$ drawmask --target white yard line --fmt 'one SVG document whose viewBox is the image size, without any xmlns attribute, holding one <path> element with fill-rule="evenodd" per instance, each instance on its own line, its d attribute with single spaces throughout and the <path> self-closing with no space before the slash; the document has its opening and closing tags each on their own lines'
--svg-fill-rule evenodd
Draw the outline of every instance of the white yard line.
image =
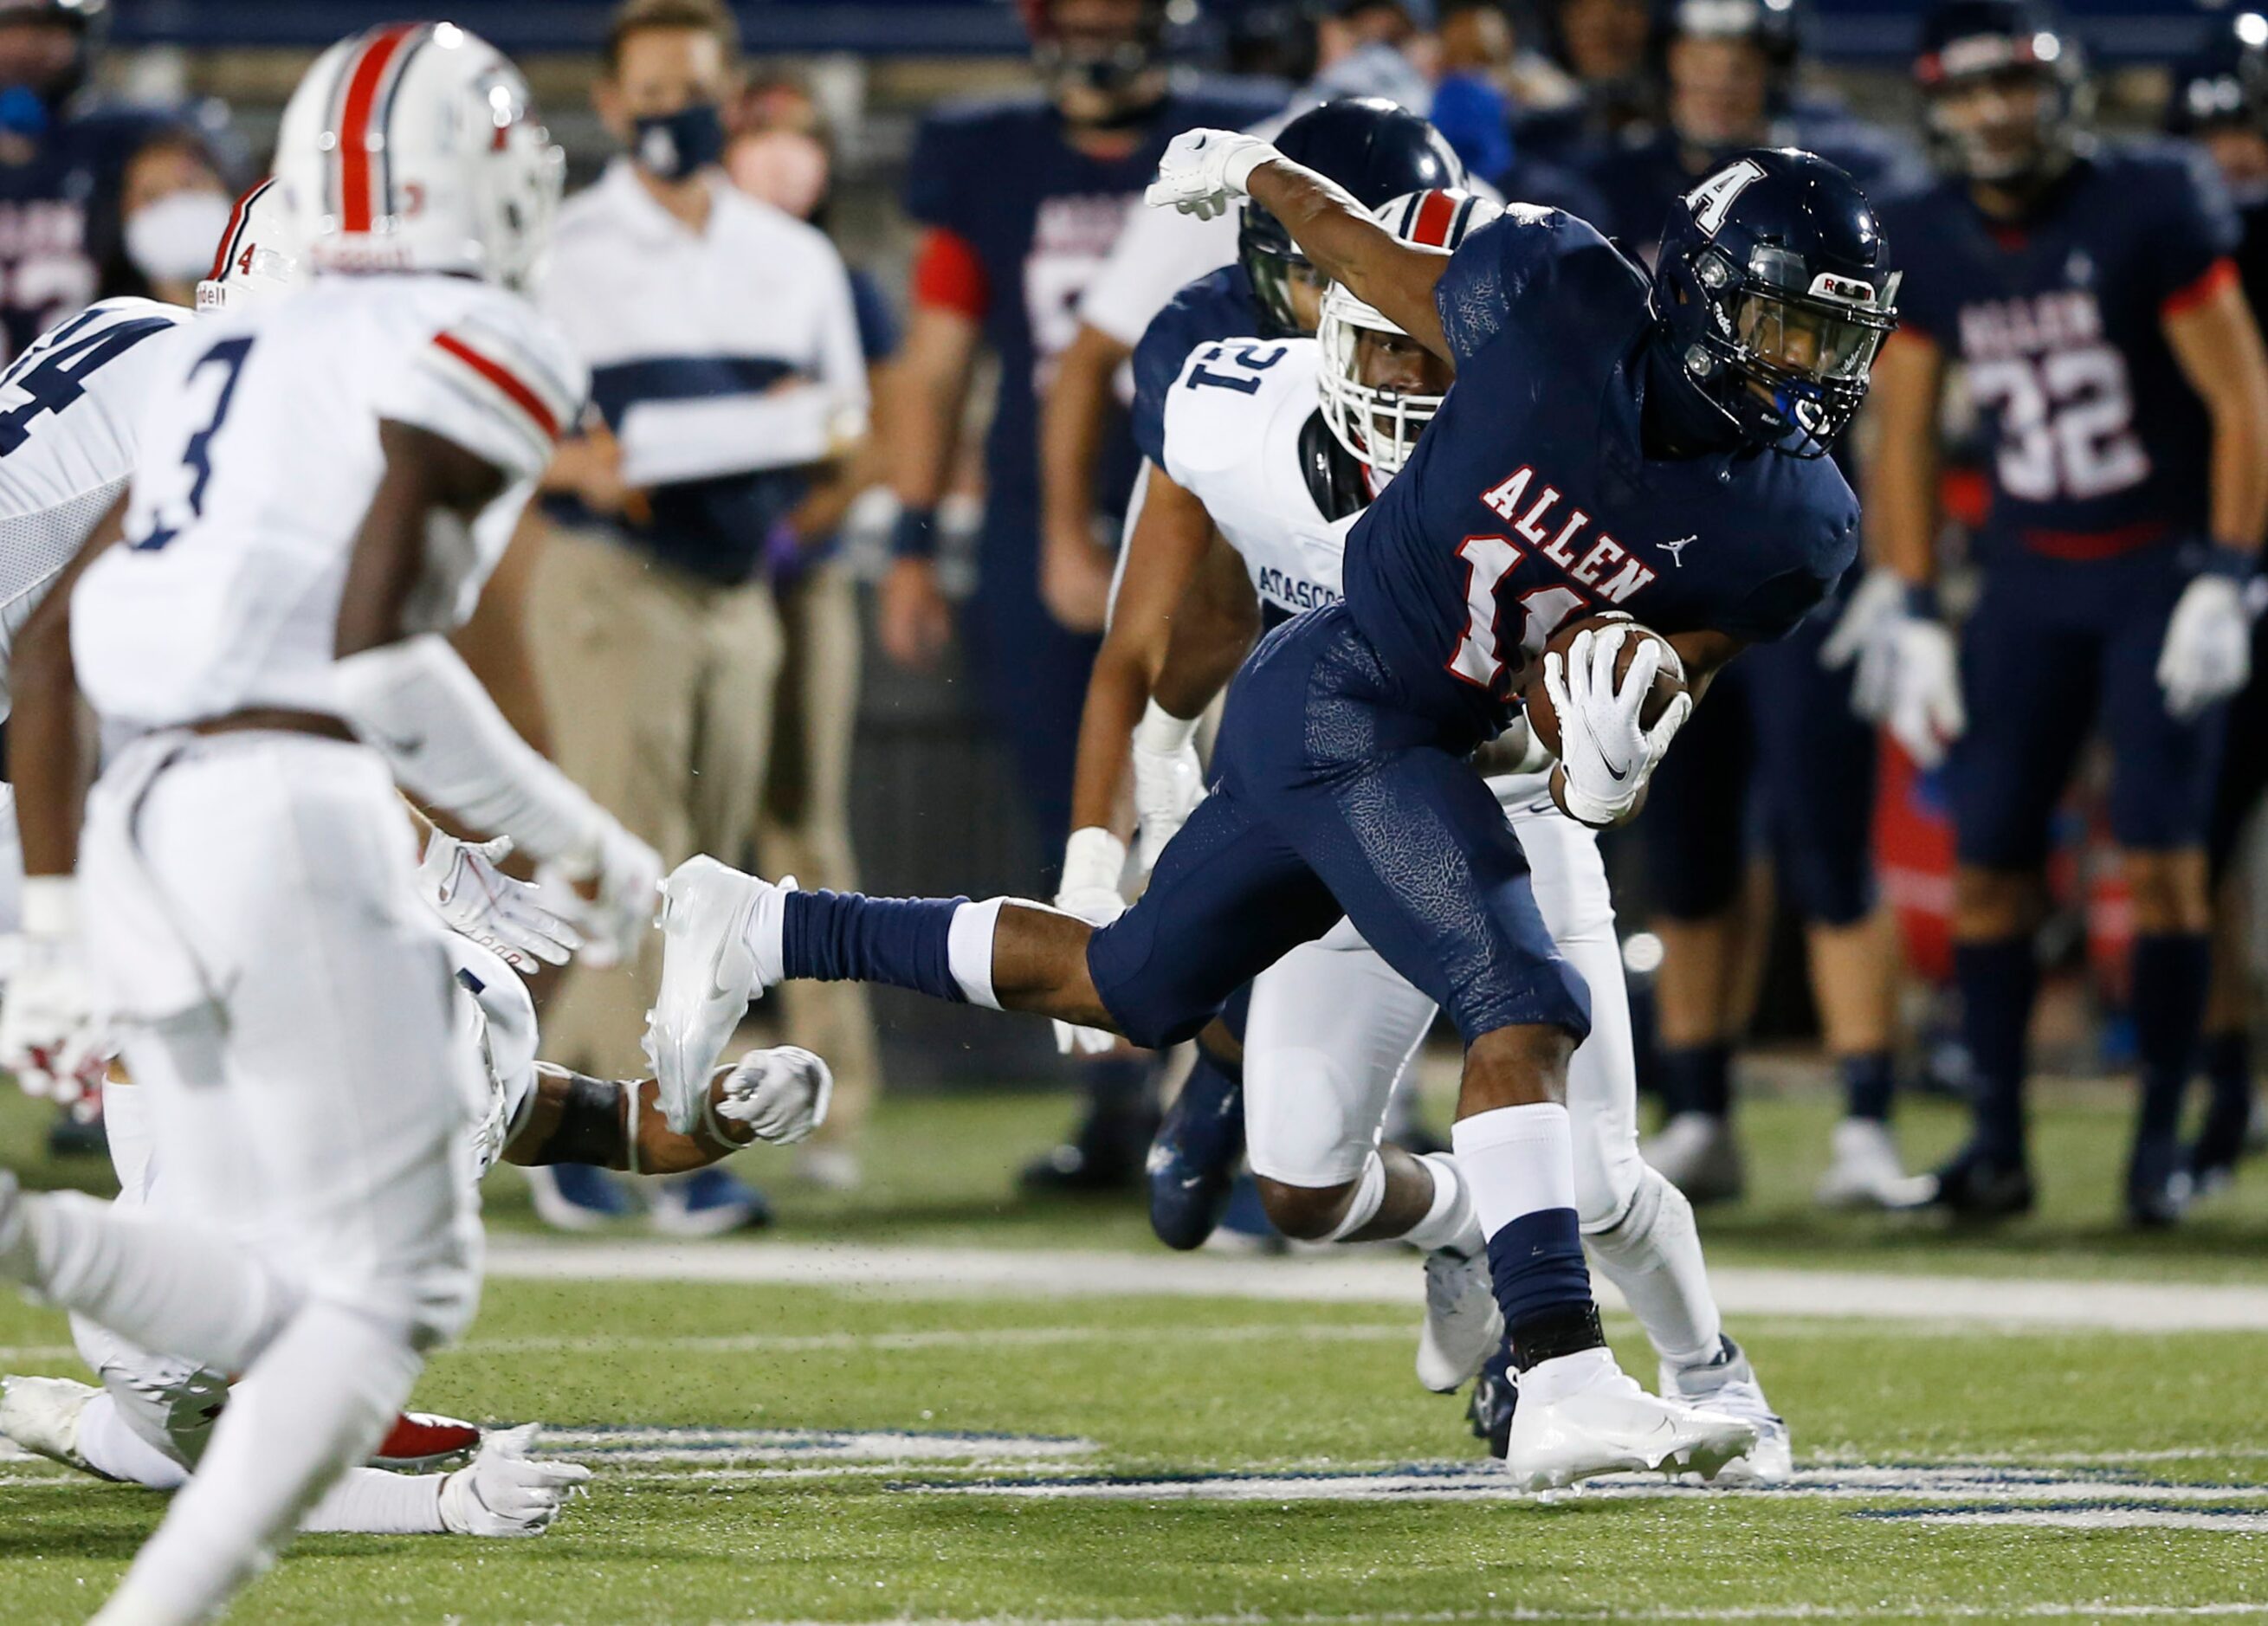
<svg viewBox="0 0 2268 1626">
<path fill-rule="evenodd" d="M 2172 1606 L 2082 1600 L 2014 1606 L 1969 1606 L 1939 1603 L 1849 1606 L 1798 1604 L 1778 1607 L 1535 1609 L 1507 1605 L 1502 1608 L 1416 1613 L 1323 1614 L 1061 1617 L 1004 1615 L 952 1620 L 902 1615 L 873 1617 L 878 1626 L 898 1626 L 913 1620 L 924 1626 L 1479 1626 L 1485 1622 L 1710 1622 L 2021 1619 L 2098 1621 L 2268 1617 L 2268 1603 L 2239 1601 Z M 842 1622 L 785 1621 L 751 1617 L 731 1626 L 843 1626 Z"/>
<path fill-rule="evenodd" d="M 1395 1256 L 1250 1258 L 763 1241 L 694 1244 L 639 1240 L 585 1242 L 514 1236 L 492 1242 L 488 1273 L 500 1279 L 674 1281 L 878 1289 L 933 1296 L 1064 1298 L 1178 1297 L 1413 1306 L 1422 1302 L 1422 1276 L 1413 1259 Z M 2268 1331 L 2268 1287 L 2241 1284 L 1977 1277 L 1734 1267 L 1711 1272 L 1719 1302 L 1728 1314 L 1842 1320 L 1889 1320 L 2008 1328 L 2069 1328 L 2130 1331 Z M 1617 1307 L 1610 1288 L 1600 1281 L 1602 1303 Z"/>
</svg>

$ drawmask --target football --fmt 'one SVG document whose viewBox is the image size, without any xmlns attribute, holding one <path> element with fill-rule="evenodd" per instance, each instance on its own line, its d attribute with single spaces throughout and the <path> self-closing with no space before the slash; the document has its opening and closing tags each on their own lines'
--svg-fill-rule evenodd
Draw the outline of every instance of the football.
<svg viewBox="0 0 2268 1626">
<path fill-rule="evenodd" d="M 1624 639 L 1615 669 L 1618 684 L 1647 640 L 1662 645 L 1662 661 L 1641 712 L 1641 723 L 1650 727 L 1687 688 L 1682 661 L 1667 639 L 1622 614 L 1602 614 L 1574 619 L 1562 625 L 1547 642 L 1544 653 L 1565 656 L 1579 633 L 1620 625 L 1637 635 Z M 1541 656 L 1530 663 L 1523 689 L 1524 710 L 1535 738 L 1557 757 L 1561 745 L 1559 721 L 1544 683 L 1545 661 Z"/>
</svg>

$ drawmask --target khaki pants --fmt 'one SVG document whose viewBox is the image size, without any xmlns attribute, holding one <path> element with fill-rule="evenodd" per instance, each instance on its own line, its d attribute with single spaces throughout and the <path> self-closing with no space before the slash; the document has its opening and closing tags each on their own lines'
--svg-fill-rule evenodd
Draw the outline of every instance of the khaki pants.
<svg viewBox="0 0 2268 1626">
<path fill-rule="evenodd" d="M 755 828 L 760 861 L 768 875 L 793 875 L 806 887 L 851 890 L 857 887 L 856 861 L 850 834 L 848 789 L 859 683 L 861 635 L 856 585 L 841 567 L 829 563 L 815 570 L 784 594 L 778 606 L 787 651 L 777 686 L 771 753 Z M 797 981 L 779 989 L 785 1038 L 825 1057 L 836 1080 L 828 1120 L 818 1136 L 821 1143 L 846 1146 L 855 1143 L 880 1085 L 873 1015 L 865 987 L 860 983 Z"/>
<path fill-rule="evenodd" d="M 531 587 L 530 635 L 557 760 L 563 769 L 673 866 L 698 851 L 740 864 L 762 788 L 783 644 L 779 619 L 766 585 L 718 586 L 644 558 L 602 535 L 554 528 L 540 557 Z M 659 984 L 661 938 L 652 933 L 636 965 L 608 968 L 572 966 L 544 1015 L 546 1058 L 605 1078 L 645 1074 L 639 1041 Z"/>
</svg>

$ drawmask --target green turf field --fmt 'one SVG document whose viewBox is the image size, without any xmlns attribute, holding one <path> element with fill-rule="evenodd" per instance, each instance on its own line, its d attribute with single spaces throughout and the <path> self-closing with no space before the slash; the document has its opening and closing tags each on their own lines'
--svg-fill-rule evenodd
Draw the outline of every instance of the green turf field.
<svg viewBox="0 0 2268 1626">
<path fill-rule="evenodd" d="M 467 1345 L 434 1363 L 418 1402 L 480 1418 L 545 1421 L 559 1447 L 598 1466 L 592 1494 L 541 1541 L 309 1538 L 230 1617 L 242 1622 L 1261 1621 L 2138 1619 L 2268 1615 L 2268 1180 L 2182 1236 L 2132 1239 L 2110 1225 L 2124 1110 L 2106 1095 L 2055 1109 L 2046 1125 L 2047 1211 L 1996 1239 L 1956 1239 L 1808 1212 L 1828 1108 L 1804 1100 L 1761 1102 L 1749 1113 L 1756 1196 L 1704 1224 L 1733 1296 L 1816 1283 L 1771 1310 L 1730 1316 L 1798 1437 L 1798 1482 L 1776 1491 L 1706 1493 L 1635 1479 L 1547 1505 L 1506 1497 L 1462 1428 L 1462 1404 L 1422 1393 L 1410 1376 L 1416 1264 L 1388 1254 L 1314 1262 L 1174 1259 L 1145 1244 L 1139 1216 L 1084 1205 L 1015 1205 L 1008 1172 L 1061 1118 L 1061 1105 L 1021 1098 L 911 1101 L 884 1115 L 870 1193 L 855 1202 L 784 1191 L 779 1240 L 560 1253 L 534 1235 L 509 1176 L 491 1192 L 500 1278 Z M 156 1497 L 12 1460 L 0 1463 L 0 1623 L 83 1620 L 160 1513 Z M 0 1302 L 6 1369 L 77 1374 L 59 1316 Z M 650 1283 L 589 1278 L 656 1260 L 683 1273 L 798 1279 Z M 1925 1107 L 1907 1120 L 1916 1161 L 1955 1137 L 1954 1115 Z M 0 1153 L 22 1166 L 36 1123 L 15 1105 L 0 1111 Z M 2116 1301 L 2127 1331 L 2085 1325 L 2104 1281 L 2146 1284 Z M 1631 1322 L 1609 1317 L 1626 1365 L 1652 1376 Z"/>
</svg>

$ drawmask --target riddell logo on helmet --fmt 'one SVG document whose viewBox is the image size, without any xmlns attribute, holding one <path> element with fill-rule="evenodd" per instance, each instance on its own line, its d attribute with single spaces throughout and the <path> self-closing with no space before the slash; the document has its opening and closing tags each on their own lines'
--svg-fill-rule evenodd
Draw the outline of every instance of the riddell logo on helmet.
<svg viewBox="0 0 2268 1626">
<path fill-rule="evenodd" d="M 1862 279 L 1842 276 L 1830 271 L 1822 271 L 1815 278 L 1810 289 L 1811 295 L 1871 304 L 1875 300 L 1876 290 L 1874 284 Z"/>
<path fill-rule="evenodd" d="M 406 247 L 392 239 L 358 235 L 318 241 L 310 250 L 311 257 L 327 269 L 341 270 L 408 270 L 416 269 Z"/>
</svg>

